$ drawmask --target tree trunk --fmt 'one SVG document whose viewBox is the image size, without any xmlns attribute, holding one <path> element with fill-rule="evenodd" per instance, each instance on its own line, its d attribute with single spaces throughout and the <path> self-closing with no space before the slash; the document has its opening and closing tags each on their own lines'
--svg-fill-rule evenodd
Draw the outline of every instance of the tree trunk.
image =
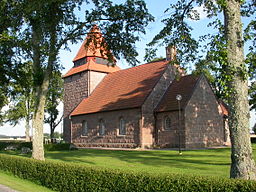
<svg viewBox="0 0 256 192">
<path fill-rule="evenodd" d="M 32 37 L 33 59 L 33 70 L 34 74 L 35 92 L 36 98 L 35 105 L 35 109 L 32 120 L 33 134 L 33 145 L 32 158 L 39 160 L 44 160 L 44 150 L 43 141 L 44 137 L 43 133 L 44 115 L 44 110 L 46 102 L 46 98 L 48 90 L 49 84 L 49 80 L 52 68 L 53 67 L 49 67 L 49 62 L 46 70 L 43 70 L 41 63 L 40 41 L 42 37 L 42 32 L 40 26 L 39 26 L 37 21 L 31 20 L 32 26 Z"/>
<path fill-rule="evenodd" d="M 29 120 L 30 122 L 29 116 L 26 117 L 25 128 L 25 133 L 26 139 L 25 140 L 26 142 L 30 142 L 30 134 L 29 133 L 30 129 Z"/>
<path fill-rule="evenodd" d="M 36 94 L 37 95 L 36 110 L 33 116 L 33 126 L 34 130 L 33 141 L 33 146 L 32 157 L 35 159 L 40 160 L 44 160 L 44 150 L 43 141 L 44 137 L 43 132 L 44 114 L 44 110 L 46 101 L 46 97 L 48 89 L 49 83 L 49 74 L 46 72 L 42 85 L 39 87 L 38 88 Z"/>
<path fill-rule="evenodd" d="M 248 91 L 248 82 L 247 77 L 242 75 L 246 70 L 244 61 L 243 46 L 242 25 L 240 11 L 240 1 L 236 0 L 227 0 L 224 10 L 225 27 L 225 31 L 227 42 L 227 51 L 228 71 L 230 78 L 228 85 L 230 89 L 229 103 L 230 107 L 229 122 L 231 141 L 232 146 L 231 153 L 231 161 L 230 177 L 251 180 L 256 180 L 256 174 L 255 163 L 252 157 L 252 151 L 250 139 L 249 122 L 249 114 Z"/>
</svg>

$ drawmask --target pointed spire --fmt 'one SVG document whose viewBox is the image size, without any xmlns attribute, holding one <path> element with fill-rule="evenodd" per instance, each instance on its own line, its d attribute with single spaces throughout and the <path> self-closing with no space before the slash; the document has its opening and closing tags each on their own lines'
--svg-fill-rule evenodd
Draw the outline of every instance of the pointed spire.
<svg viewBox="0 0 256 192">
<path fill-rule="evenodd" d="M 108 59 L 109 57 L 110 56 L 114 58 L 111 52 L 107 49 L 107 45 L 99 28 L 97 25 L 94 25 L 88 34 L 82 45 L 79 50 L 76 56 L 73 61 L 74 62 L 86 57 L 99 57 L 104 59 Z"/>
</svg>

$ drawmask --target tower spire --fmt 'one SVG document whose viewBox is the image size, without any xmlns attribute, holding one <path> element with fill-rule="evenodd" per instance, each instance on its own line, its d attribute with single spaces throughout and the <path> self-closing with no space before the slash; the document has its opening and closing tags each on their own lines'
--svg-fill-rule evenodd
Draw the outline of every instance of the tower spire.
<svg viewBox="0 0 256 192">
<path fill-rule="evenodd" d="M 80 48 L 77 54 L 73 60 L 73 62 L 75 62 L 81 59 L 88 57 L 97 57 L 110 60 L 113 60 L 113 63 L 117 63 L 116 62 L 113 55 L 110 50 L 109 50 L 99 27 L 95 24 L 91 29 Z"/>
</svg>

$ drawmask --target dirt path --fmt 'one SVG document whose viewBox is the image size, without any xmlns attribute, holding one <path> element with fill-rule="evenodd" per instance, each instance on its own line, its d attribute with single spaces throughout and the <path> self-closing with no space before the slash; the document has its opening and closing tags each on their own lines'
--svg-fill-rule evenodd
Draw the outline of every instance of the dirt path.
<svg viewBox="0 0 256 192">
<path fill-rule="evenodd" d="M 6 186 L 0 184 L 0 192 L 19 192 L 17 191 L 16 191 Z"/>
</svg>

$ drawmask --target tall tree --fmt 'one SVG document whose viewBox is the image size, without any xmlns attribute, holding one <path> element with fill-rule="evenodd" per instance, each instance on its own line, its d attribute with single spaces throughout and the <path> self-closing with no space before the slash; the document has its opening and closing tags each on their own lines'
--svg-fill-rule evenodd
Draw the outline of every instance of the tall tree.
<svg viewBox="0 0 256 192">
<path fill-rule="evenodd" d="M 11 86 L 11 93 L 9 99 L 11 104 L 9 104 L 9 108 L 6 113 L 5 117 L 7 122 L 14 126 L 18 124 L 21 120 L 25 120 L 25 131 L 26 141 L 30 141 L 30 122 L 32 118 L 33 109 L 34 105 L 34 95 L 32 79 L 32 63 L 30 62 L 24 62 L 26 63 L 21 63 L 20 62 L 19 67 L 16 68 L 15 77 L 14 75 L 12 81 L 9 85 L 10 88 Z"/>
<path fill-rule="evenodd" d="M 218 26 L 219 31 L 218 35 L 208 35 L 214 44 L 212 46 L 216 46 L 217 41 L 213 39 L 222 39 L 220 47 L 222 49 L 216 49 L 219 54 L 216 61 L 219 65 L 224 79 L 223 83 L 227 88 L 225 95 L 230 108 L 229 119 L 229 125 L 231 136 L 231 141 L 232 145 L 230 177 L 235 178 L 249 179 L 256 180 L 256 172 L 255 165 L 252 154 L 249 131 L 249 115 L 248 92 L 248 77 L 243 55 L 244 47 L 243 35 L 241 17 L 241 7 L 245 1 L 235 0 L 220 0 L 216 1 L 208 0 L 178 0 L 177 2 L 170 5 L 166 12 L 171 14 L 164 20 L 165 26 L 149 45 L 153 47 L 160 42 L 160 43 L 177 47 L 179 54 L 177 58 L 178 63 L 183 65 L 187 63 L 193 63 L 198 55 L 199 41 L 195 40 L 191 34 L 192 29 L 188 23 L 188 19 L 196 20 L 200 19 L 199 13 L 194 8 L 197 6 L 203 6 L 206 12 L 208 17 L 212 19 L 222 13 L 224 17 L 224 21 L 222 23 L 218 18 L 209 24 L 209 26 Z M 149 48 L 149 52 L 152 51 L 153 48 Z M 249 12 L 246 16 L 249 16 Z"/>
<path fill-rule="evenodd" d="M 19 30 L 19 28 L 21 25 L 21 15 L 17 9 L 15 5 L 14 7 L 15 2 L 12 0 L 8 1 L 0 1 L 0 78 L 0 122 L 4 121 L 3 120 L 3 116 L 2 109 L 8 102 L 8 96 L 10 92 L 9 85 L 11 79 L 12 79 L 13 75 L 13 71 L 19 62 L 12 56 L 14 55 L 16 51 L 15 47 L 17 44 L 17 37 L 15 31 Z"/>
<path fill-rule="evenodd" d="M 109 0 L 44 0 L 40 1 L 26 0 L 16 1 L 22 13 L 24 24 L 20 36 L 24 38 L 25 47 L 23 47 L 27 54 L 27 58 L 33 60 L 33 80 L 36 99 L 34 104 L 35 108 L 33 113 L 32 124 L 34 132 L 33 139 L 33 148 L 32 157 L 39 160 L 44 160 L 43 139 L 43 130 L 44 114 L 49 84 L 53 70 L 57 71 L 60 66 L 57 59 L 60 48 L 67 48 L 67 42 L 73 42 L 81 38 L 92 25 L 92 23 L 98 23 L 102 28 L 105 34 L 106 41 L 109 41 L 113 50 L 117 57 L 122 56 L 133 64 L 137 61 L 136 57 L 138 54 L 135 49 L 134 43 L 139 39 L 139 34 L 134 32 L 145 32 L 145 26 L 154 19 L 148 12 L 145 4 L 143 0 L 128 0 L 122 4 L 114 4 Z M 82 2 L 84 6 L 89 7 L 85 12 L 85 21 L 79 21 L 74 12 L 81 8 Z M 93 6 L 85 6 L 90 4 Z"/>
<path fill-rule="evenodd" d="M 58 120 L 59 112 L 57 108 L 59 105 L 62 100 L 63 102 L 63 80 L 61 74 L 61 72 L 57 71 L 55 72 L 53 72 L 52 77 L 51 77 L 48 90 L 47 99 L 45 111 L 47 114 L 47 115 L 44 121 L 45 121 L 45 123 L 49 124 L 50 128 L 50 138 L 52 139 L 54 138 L 54 134 L 55 128 L 59 125 L 62 120 L 63 116 L 61 116 Z"/>
</svg>

